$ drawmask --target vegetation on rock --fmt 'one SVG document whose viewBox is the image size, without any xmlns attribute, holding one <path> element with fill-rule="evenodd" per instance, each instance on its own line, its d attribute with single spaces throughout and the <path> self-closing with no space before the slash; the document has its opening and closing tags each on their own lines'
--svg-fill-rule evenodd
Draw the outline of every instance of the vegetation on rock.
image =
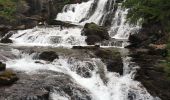
<svg viewBox="0 0 170 100">
<path fill-rule="evenodd" d="M 140 21 L 142 23 L 148 24 L 153 23 L 159 23 L 162 27 L 163 25 L 164 30 L 168 31 L 170 26 L 170 4 L 169 0 L 126 0 L 124 4 L 125 7 L 129 8 L 128 19 L 131 23 L 135 24 Z"/>
<path fill-rule="evenodd" d="M 0 86 L 6 85 L 10 85 L 17 81 L 18 79 L 18 78 L 14 72 L 10 70 L 6 70 L 6 71 L 0 73 Z"/>
<path fill-rule="evenodd" d="M 84 41 L 86 41 L 88 45 L 95 45 L 93 44 L 98 43 L 104 40 L 109 40 L 110 36 L 109 38 L 109 34 L 107 30 L 107 29 L 101 26 L 99 26 L 94 23 L 86 23 L 82 31 L 82 35 L 88 36 L 86 37 L 88 38 Z"/>
</svg>

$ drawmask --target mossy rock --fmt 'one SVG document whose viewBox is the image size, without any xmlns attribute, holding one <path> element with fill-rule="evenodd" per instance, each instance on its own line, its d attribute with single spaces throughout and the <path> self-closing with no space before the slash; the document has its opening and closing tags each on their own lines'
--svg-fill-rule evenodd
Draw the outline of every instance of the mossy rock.
<svg viewBox="0 0 170 100">
<path fill-rule="evenodd" d="M 1 62 L 0 63 L 0 71 L 4 71 L 6 68 L 6 64 L 5 64 Z"/>
<path fill-rule="evenodd" d="M 19 79 L 14 72 L 10 70 L 7 70 L 1 73 L 0 74 L 0 86 L 9 85 L 11 85 Z"/>
<path fill-rule="evenodd" d="M 87 36 L 87 37 L 86 41 L 88 45 L 95 45 L 93 44 L 98 43 L 105 40 L 109 40 L 110 39 L 109 34 L 106 28 L 105 28 L 101 26 L 99 26 L 94 23 L 86 23 L 82 31 L 82 35 Z"/>
</svg>

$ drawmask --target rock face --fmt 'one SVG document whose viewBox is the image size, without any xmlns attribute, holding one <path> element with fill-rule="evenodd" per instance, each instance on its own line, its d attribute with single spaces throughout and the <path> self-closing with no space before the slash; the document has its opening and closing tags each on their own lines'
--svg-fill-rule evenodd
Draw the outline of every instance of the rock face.
<svg viewBox="0 0 170 100">
<path fill-rule="evenodd" d="M 136 48 L 143 47 L 147 48 L 149 45 L 150 44 L 165 44 L 167 42 L 168 34 L 167 34 L 162 31 L 162 27 L 158 24 L 152 23 L 154 24 L 148 25 L 144 25 L 143 24 L 142 29 L 140 29 L 138 33 L 134 34 L 131 34 L 129 38 L 129 42 L 132 44 L 128 47 Z"/>
<path fill-rule="evenodd" d="M 106 64 L 107 68 L 108 71 L 112 72 L 116 72 L 120 74 L 121 76 L 123 73 L 123 63 L 121 57 L 120 52 L 115 52 L 115 51 L 111 49 L 112 50 L 105 50 L 99 49 L 101 50 L 98 50 L 95 52 L 96 56 L 101 58 L 104 63 Z"/>
<path fill-rule="evenodd" d="M 51 61 L 51 63 L 54 59 L 58 59 L 59 58 L 57 54 L 55 53 L 57 52 L 51 51 L 44 51 L 46 52 L 42 52 L 39 56 L 39 60 L 40 59 L 47 61 Z"/>
<path fill-rule="evenodd" d="M 84 41 L 86 41 L 88 45 L 94 45 L 96 43 L 102 42 L 103 40 L 107 40 L 111 37 L 109 37 L 109 33 L 106 31 L 108 30 L 103 27 L 99 26 L 94 23 L 86 23 L 82 31 L 82 35 L 87 36 L 87 39 Z"/>
<path fill-rule="evenodd" d="M 137 73 L 135 79 L 141 82 L 151 95 L 160 97 L 163 100 L 170 100 L 170 89 L 169 87 L 170 81 L 168 77 L 165 73 L 164 66 L 161 65 L 164 65 L 160 63 L 160 62 L 165 59 L 162 56 L 158 55 L 153 55 L 150 54 L 149 50 L 132 50 L 132 54 L 131 55 L 133 59 L 134 62 L 140 66 L 140 67 L 137 71 Z"/>
</svg>

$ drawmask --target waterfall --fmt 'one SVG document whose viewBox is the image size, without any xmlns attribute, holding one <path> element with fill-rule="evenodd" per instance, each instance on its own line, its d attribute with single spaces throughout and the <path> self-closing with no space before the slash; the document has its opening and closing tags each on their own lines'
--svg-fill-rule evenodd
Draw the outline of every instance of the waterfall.
<svg viewBox="0 0 170 100">
<path fill-rule="evenodd" d="M 63 46 L 67 47 L 75 45 L 86 45 L 85 40 L 86 37 L 85 36 L 81 36 L 81 29 L 79 28 L 65 28 L 61 30 L 60 27 L 54 27 L 50 28 L 44 27 L 35 27 L 35 28 L 22 31 L 18 31 L 18 33 L 13 35 L 11 38 L 14 42 L 15 43 L 19 43 L 19 45 L 23 45 L 27 44 L 27 45 L 48 46 Z"/>
<path fill-rule="evenodd" d="M 38 74 L 42 74 L 42 71 L 55 73 L 49 76 L 44 81 L 48 83 L 48 79 L 52 77 L 54 81 L 56 79 L 58 83 L 54 84 L 52 80 L 51 86 L 52 83 L 53 90 L 50 95 L 51 100 L 157 100 L 151 96 L 143 86 L 137 81 L 133 80 L 137 67 L 134 63 L 130 61 L 132 59 L 127 56 L 122 56 L 124 66 L 123 71 L 123 76 L 115 72 L 111 72 L 107 71 L 107 67 L 100 58 L 94 58 L 93 55 L 85 55 L 89 50 L 80 51 L 80 55 L 78 51 L 72 52 L 71 53 L 67 50 L 65 51 L 62 49 L 58 51 L 61 52 L 73 54 L 71 56 L 61 55 L 60 54 L 59 59 L 56 59 L 52 62 L 44 61 L 37 58 L 37 55 L 40 53 L 34 51 L 34 53 L 26 52 L 27 47 L 24 53 L 22 50 L 14 50 L 10 51 L 16 56 L 16 59 L 10 59 L 6 61 L 7 67 L 15 70 L 24 72 L 30 75 Z M 128 10 L 121 7 L 121 3 L 117 3 L 116 0 L 91 0 L 78 4 L 69 4 L 64 7 L 61 13 L 57 14 L 56 20 L 64 21 L 75 24 L 81 26 L 87 23 L 93 22 L 99 25 L 107 27 L 110 35 L 111 39 L 100 44 L 103 46 L 120 47 L 124 47 L 126 45 L 129 35 L 134 33 L 141 27 L 137 26 L 133 26 L 127 23 L 126 22 L 126 17 Z M 36 48 L 33 46 L 38 46 L 39 51 L 43 51 L 43 45 L 48 50 L 55 50 L 62 46 L 62 47 L 83 46 L 88 46 L 85 42 L 86 37 L 81 35 L 82 27 L 76 27 L 62 28 L 58 26 L 46 27 L 42 27 L 38 26 L 31 29 L 23 30 L 18 30 L 16 34 L 12 35 L 10 39 L 14 42 L 13 46 L 28 46 L 28 48 Z M 66 85 L 69 87 L 68 91 L 64 90 Z M 78 55 L 79 59 L 73 56 Z M 48 46 L 53 47 L 48 49 Z M 71 94 L 66 92 L 71 91 Z M 58 87 L 55 85 L 60 85 Z"/>
<path fill-rule="evenodd" d="M 21 51 L 12 50 L 14 51 L 12 52 L 20 58 L 12 60 L 7 61 L 7 64 L 8 68 L 12 68 L 16 70 L 23 71 L 29 74 L 39 73 L 43 70 L 50 71 L 54 71 L 57 73 L 63 73 L 65 77 L 68 76 L 72 79 L 74 83 L 78 84 L 77 87 L 80 86 L 87 91 L 88 91 L 91 99 L 88 99 L 83 96 L 86 96 L 80 93 L 76 93 L 72 95 L 76 95 L 82 100 L 155 100 L 143 87 L 139 82 L 133 80 L 133 75 L 137 67 L 135 67 L 131 66 L 130 62 L 130 58 L 124 56 L 124 75 L 122 75 L 122 76 L 117 73 L 109 72 L 107 71 L 106 66 L 100 59 L 94 58 L 84 58 L 80 60 L 73 57 L 61 56 L 57 59 L 50 63 L 47 63 L 41 60 L 39 60 L 35 58 L 37 54 L 35 53 L 30 54 L 26 53 L 22 53 Z M 51 96 L 52 100 L 69 100 L 70 97 L 63 92 L 63 90 L 58 90 L 57 86 L 54 91 L 54 92 L 51 93 Z M 43 64 L 34 62 L 38 60 L 45 64 Z M 81 68 L 83 69 L 81 73 L 79 73 L 79 72 Z M 130 70 L 129 69 L 130 67 L 134 68 Z M 90 74 L 85 74 L 88 72 Z M 68 83 L 71 84 L 73 83 Z"/>
<path fill-rule="evenodd" d="M 62 12 L 57 15 L 56 20 L 64 21 L 78 25 L 83 25 L 87 23 L 93 22 L 99 25 L 108 27 L 108 29 L 111 39 L 101 44 L 103 46 L 116 46 L 123 47 L 127 45 L 127 40 L 130 34 L 136 33 L 137 31 L 140 27 L 138 26 L 133 26 L 127 23 L 126 21 L 126 17 L 128 10 L 121 7 L 121 3 L 117 3 L 117 1 L 115 0 L 90 0 L 87 2 L 80 3 L 75 4 L 71 4 L 65 5 L 62 11 Z M 77 27 L 64 28 L 64 29 L 60 27 L 54 26 L 56 27 L 48 28 L 44 28 L 35 27 L 35 28 L 22 31 L 19 31 L 14 35 L 10 38 L 17 44 L 40 45 L 61 46 L 65 46 L 69 47 L 75 45 L 86 45 L 85 41 L 86 37 L 85 36 L 81 36 L 81 32 L 82 28 Z"/>
</svg>

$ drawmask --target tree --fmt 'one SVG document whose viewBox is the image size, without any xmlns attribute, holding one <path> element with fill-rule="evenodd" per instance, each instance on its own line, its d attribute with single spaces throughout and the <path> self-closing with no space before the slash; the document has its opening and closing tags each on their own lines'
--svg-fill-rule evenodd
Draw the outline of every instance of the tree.
<svg viewBox="0 0 170 100">
<path fill-rule="evenodd" d="M 147 24 L 154 23 L 158 23 L 164 27 L 164 30 L 169 31 L 170 31 L 170 0 L 126 0 L 123 5 L 124 7 L 129 9 L 129 12 L 127 16 L 128 21 L 133 24 L 137 24 L 139 22 L 143 24 L 145 23 Z"/>
</svg>

